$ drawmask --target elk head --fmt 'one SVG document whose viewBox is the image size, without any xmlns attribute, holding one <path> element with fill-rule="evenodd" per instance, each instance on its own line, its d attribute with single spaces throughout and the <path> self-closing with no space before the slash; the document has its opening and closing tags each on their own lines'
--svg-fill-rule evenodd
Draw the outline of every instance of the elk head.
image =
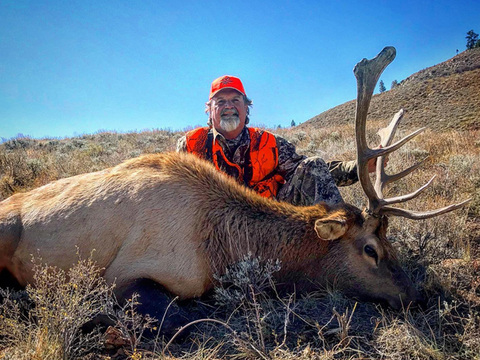
<svg viewBox="0 0 480 360">
<path fill-rule="evenodd" d="M 391 182 L 402 178 L 418 168 L 421 164 L 417 164 L 397 174 L 387 175 L 385 171 L 384 157 L 397 149 L 422 132 L 425 128 L 420 129 L 392 144 L 392 140 L 399 122 L 403 116 L 403 110 L 399 111 L 394 117 L 388 127 L 379 131 L 381 139 L 381 148 L 373 149 L 368 146 L 366 139 L 366 122 L 369 105 L 377 82 L 382 72 L 395 58 L 396 50 L 392 47 L 386 47 L 372 60 L 363 59 L 355 66 L 354 71 L 357 81 L 356 122 L 355 126 L 357 150 L 357 166 L 358 176 L 362 187 L 368 199 L 368 204 L 363 213 L 363 220 L 362 228 L 354 237 L 354 246 L 356 253 L 350 256 L 353 262 L 370 262 L 369 266 L 360 270 L 350 269 L 354 275 L 347 287 L 353 290 L 353 295 L 366 300 L 387 301 L 392 307 L 397 308 L 417 300 L 418 295 L 411 281 L 401 268 L 395 256 L 395 251 L 386 238 L 387 216 L 399 216 L 415 220 L 430 218 L 460 208 L 469 200 L 439 209 L 425 212 L 415 212 L 390 206 L 404 202 L 416 197 L 430 185 L 433 179 L 416 191 L 411 194 L 385 199 L 382 192 L 385 185 Z M 368 169 L 368 161 L 377 157 L 376 180 L 374 185 L 371 180 Z M 362 284 L 357 287 L 355 283 Z M 363 260 L 357 258 L 362 256 Z"/>
</svg>

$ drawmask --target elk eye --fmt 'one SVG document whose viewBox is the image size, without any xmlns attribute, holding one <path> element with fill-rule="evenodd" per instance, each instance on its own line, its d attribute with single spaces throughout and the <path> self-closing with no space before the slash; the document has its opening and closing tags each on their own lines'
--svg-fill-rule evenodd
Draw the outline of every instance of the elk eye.
<svg viewBox="0 0 480 360">
<path fill-rule="evenodd" d="M 378 255 L 374 248 L 373 247 L 369 245 L 365 245 L 364 250 L 365 253 L 370 257 L 374 258 L 377 263 L 378 261 Z"/>
</svg>

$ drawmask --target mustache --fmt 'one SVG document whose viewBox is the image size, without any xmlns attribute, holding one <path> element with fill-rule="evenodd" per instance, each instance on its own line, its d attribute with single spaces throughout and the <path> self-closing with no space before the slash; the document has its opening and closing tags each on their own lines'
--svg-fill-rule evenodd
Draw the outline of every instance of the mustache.
<svg viewBox="0 0 480 360">
<path fill-rule="evenodd" d="M 238 116 L 238 111 L 235 109 L 224 109 L 223 111 L 222 109 L 221 116 L 224 116 L 226 112 L 228 112 L 228 116 L 236 116 L 234 115 Z"/>
</svg>

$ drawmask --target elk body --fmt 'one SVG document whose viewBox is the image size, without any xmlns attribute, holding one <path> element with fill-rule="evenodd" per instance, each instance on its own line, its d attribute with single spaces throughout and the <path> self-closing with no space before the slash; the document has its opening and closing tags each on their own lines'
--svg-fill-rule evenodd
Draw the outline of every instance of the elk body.
<svg viewBox="0 0 480 360">
<path fill-rule="evenodd" d="M 323 204 L 306 207 L 299 207 L 263 198 L 216 170 L 212 165 L 189 154 L 168 153 L 142 156 L 106 170 L 59 180 L 29 192 L 16 194 L 0 203 L 0 270 L 8 271 L 22 286 L 32 281 L 31 255 L 39 253 L 45 262 L 67 270 L 77 261 L 77 246 L 82 256 L 88 256 L 94 248 L 93 258 L 104 271 L 103 276 L 110 282 L 115 281 L 119 295 L 128 296 L 125 292 L 135 281 L 146 279 L 160 285 L 171 293 L 185 299 L 200 296 L 214 285 L 214 273 L 219 273 L 248 254 L 265 259 L 280 259 L 282 267 L 276 275 L 280 283 L 294 284 L 299 288 L 308 290 L 331 282 L 346 294 L 363 300 L 385 302 L 396 308 L 417 300 L 417 293 L 414 286 L 399 265 L 394 249 L 385 238 L 387 213 L 415 218 L 428 217 L 457 208 L 459 204 L 431 213 L 416 214 L 384 206 L 391 203 L 375 190 L 365 175 L 366 163 L 371 156 L 382 156 L 399 147 L 398 143 L 390 146 L 387 140 L 379 153 L 369 149 L 362 140 L 364 133 L 359 135 L 359 167 L 360 179 L 372 205 L 364 212 L 345 203 L 333 207 Z M 361 98 L 362 91 L 359 86 L 359 108 L 357 112 L 357 125 L 363 133 L 369 99 Z M 369 63 L 356 66 L 369 71 L 379 63 L 385 66 L 384 52 Z M 404 196 L 392 202 L 406 201 Z"/>
<path fill-rule="evenodd" d="M 329 279 L 336 282 L 341 289 L 369 300 L 384 300 L 396 307 L 400 306 L 400 300 L 407 302 L 415 300 L 413 286 L 400 268 L 393 249 L 375 227 L 363 228 L 365 219 L 359 210 L 346 204 L 333 208 L 324 205 L 298 207 L 265 199 L 239 185 L 206 162 L 188 154 L 149 155 L 128 161 L 109 170 L 59 180 L 27 193 L 16 194 L 0 204 L 0 237 L 1 267 L 6 269 L 23 285 L 32 281 L 31 254 L 39 253 L 46 262 L 61 268 L 69 268 L 77 260 L 76 245 L 85 256 L 95 249 L 93 257 L 105 271 L 104 275 L 108 281 L 116 281 L 119 291 L 137 279 L 150 279 L 160 284 L 173 294 L 186 298 L 200 296 L 212 286 L 213 274 L 240 260 L 249 253 L 264 259 L 281 259 L 282 268 L 278 275 L 280 282 L 296 282 L 302 286 L 324 284 Z M 368 244 L 378 255 L 378 260 L 364 252 L 364 248 Z"/>
</svg>

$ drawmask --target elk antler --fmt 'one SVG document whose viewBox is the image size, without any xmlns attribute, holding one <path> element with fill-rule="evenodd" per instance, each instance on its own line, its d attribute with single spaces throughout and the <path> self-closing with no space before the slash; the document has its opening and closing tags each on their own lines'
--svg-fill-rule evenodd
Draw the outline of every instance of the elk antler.
<svg viewBox="0 0 480 360">
<path fill-rule="evenodd" d="M 354 67 L 354 73 L 357 79 L 357 98 L 355 128 L 357 148 L 357 168 L 359 180 L 368 199 L 367 213 L 377 216 L 384 215 L 400 216 L 412 219 L 424 219 L 432 217 L 460 208 L 471 199 L 439 209 L 425 212 L 417 212 L 391 207 L 389 205 L 405 202 L 416 197 L 431 184 L 435 176 L 426 184 L 411 194 L 385 199 L 382 192 L 386 184 L 404 177 L 422 165 L 425 160 L 395 175 L 386 175 L 384 167 L 384 157 L 394 151 L 425 130 L 425 128 L 420 129 L 391 145 L 399 122 L 403 116 L 403 109 L 396 114 L 387 128 L 382 129 L 378 132 L 381 137 L 381 147 L 377 149 L 369 148 L 366 139 L 366 119 L 372 95 L 382 71 L 395 59 L 396 51 L 394 47 L 386 47 L 372 60 L 363 59 Z M 377 157 L 376 179 L 375 186 L 371 182 L 368 169 L 368 161 Z"/>
</svg>

